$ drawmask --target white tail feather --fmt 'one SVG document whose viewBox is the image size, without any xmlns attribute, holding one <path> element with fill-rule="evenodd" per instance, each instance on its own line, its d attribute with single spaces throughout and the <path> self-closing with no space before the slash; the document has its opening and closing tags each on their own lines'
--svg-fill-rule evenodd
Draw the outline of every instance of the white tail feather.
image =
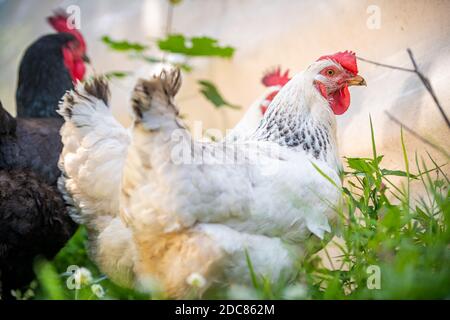
<svg viewBox="0 0 450 320">
<path fill-rule="evenodd" d="M 61 129 L 62 140 L 64 145 L 59 164 L 63 174 L 59 182 L 59 188 L 64 195 L 67 203 L 70 207 L 69 211 L 74 220 L 80 223 L 85 223 L 89 225 L 95 224 L 102 219 L 95 219 L 105 215 L 114 216 L 118 214 L 119 207 L 118 203 L 121 179 L 122 168 L 130 138 L 126 129 L 117 122 L 107 105 L 109 91 L 107 81 L 103 78 L 96 78 L 84 84 L 79 83 L 73 91 L 67 92 L 62 101 L 58 112 L 63 116 L 66 122 Z"/>
</svg>

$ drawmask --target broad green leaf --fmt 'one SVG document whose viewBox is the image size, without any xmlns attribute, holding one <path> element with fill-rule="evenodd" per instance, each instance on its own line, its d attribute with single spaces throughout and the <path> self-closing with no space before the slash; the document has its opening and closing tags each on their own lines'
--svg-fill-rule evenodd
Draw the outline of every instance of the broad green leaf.
<svg viewBox="0 0 450 320">
<path fill-rule="evenodd" d="M 103 36 L 102 38 L 102 42 L 106 44 L 110 49 L 117 51 L 130 51 L 141 52 L 149 48 L 148 47 L 148 46 L 138 43 L 134 42 L 134 43 L 129 42 L 126 40 L 119 41 L 113 40 L 108 36 Z"/>
<path fill-rule="evenodd" d="M 374 171 L 371 167 L 369 163 L 369 162 L 373 160 L 369 159 L 363 158 L 346 158 L 349 167 L 357 171 L 368 173 L 372 173 Z"/>
<path fill-rule="evenodd" d="M 158 45 L 160 50 L 174 53 L 178 53 L 183 54 L 189 56 L 215 56 L 227 58 L 231 58 L 233 55 L 235 49 L 229 46 L 225 47 L 219 46 L 217 40 L 209 37 L 199 37 L 187 38 L 180 34 L 175 34 L 173 35 L 169 35 L 167 38 L 158 40 Z"/>
<path fill-rule="evenodd" d="M 213 103 L 216 108 L 227 107 L 234 109 L 239 109 L 242 107 L 235 105 L 231 104 L 225 100 L 219 92 L 215 85 L 210 82 L 206 80 L 199 80 L 198 83 L 200 84 L 201 88 L 201 92 L 209 101 Z"/>
</svg>

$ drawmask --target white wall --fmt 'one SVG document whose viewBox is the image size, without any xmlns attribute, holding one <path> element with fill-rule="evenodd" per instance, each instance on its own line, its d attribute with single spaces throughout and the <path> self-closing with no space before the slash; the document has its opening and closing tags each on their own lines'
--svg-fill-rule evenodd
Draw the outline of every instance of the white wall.
<svg viewBox="0 0 450 320">
<path fill-rule="evenodd" d="M 237 48 L 235 56 L 231 61 L 198 59 L 194 61 L 196 71 L 188 75 L 178 99 L 183 113 L 187 114 L 189 120 L 202 120 L 205 126 L 219 128 L 232 127 L 244 112 L 229 110 L 216 111 L 197 92 L 196 79 L 207 78 L 213 80 L 231 102 L 247 106 L 264 90 L 260 82 L 262 72 L 275 65 L 290 68 L 292 72 L 302 70 L 321 55 L 347 49 L 355 51 L 360 56 L 386 63 L 411 67 L 405 49 L 411 47 L 422 69 L 429 77 L 446 111 L 450 114 L 450 42 L 450 1 L 442 0 L 367 0 L 303 1 L 281 0 L 186 0 L 174 10 L 173 31 L 190 35 L 206 35 L 218 38 L 224 44 L 229 44 Z M 99 40 L 102 35 L 108 34 L 117 39 L 126 38 L 142 42 L 163 35 L 168 3 L 164 0 L 130 0 L 62 1 L 0 0 L 0 24 L 2 49 L 0 53 L 0 97 L 8 109 L 13 110 L 17 68 L 22 52 L 33 39 L 50 31 L 43 20 L 53 8 L 74 3 L 80 5 L 82 12 L 82 31 L 88 42 L 90 55 L 97 71 L 122 70 L 137 70 L 144 76 L 148 70 L 139 63 L 128 60 L 122 55 L 108 51 Z M 369 112 L 373 119 L 380 153 L 385 154 L 386 164 L 396 168 L 402 168 L 400 149 L 399 128 L 385 116 L 384 110 L 388 110 L 418 132 L 450 151 L 450 134 L 430 98 L 415 75 L 377 67 L 360 62 L 358 67 L 368 83 L 368 88 L 351 88 L 352 104 L 349 111 L 338 119 L 341 153 L 350 156 L 362 156 L 370 154 Z M 114 113 L 127 124 L 127 103 L 134 79 L 113 82 Z M 369 29 L 366 22 L 370 15 L 366 12 L 369 5 L 378 5 L 381 13 L 380 29 Z M 411 158 L 415 151 L 424 152 L 425 147 L 418 139 L 405 134 Z M 437 155 L 441 162 L 445 160 Z"/>
</svg>

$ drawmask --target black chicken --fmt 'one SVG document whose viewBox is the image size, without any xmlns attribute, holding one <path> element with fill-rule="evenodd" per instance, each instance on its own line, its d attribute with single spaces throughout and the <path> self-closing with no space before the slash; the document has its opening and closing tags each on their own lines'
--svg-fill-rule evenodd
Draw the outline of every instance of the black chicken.
<svg viewBox="0 0 450 320">
<path fill-rule="evenodd" d="M 11 290 L 25 286 L 33 279 L 34 275 L 32 267 L 34 258 L 39 255 L 51 259 L 64 245 L 76 229 L 76 225 L 67 214 L 64 202 L 57 188 L 57 180 L 60 174 L 57 164 L 62 147 L 59 131 L 63 121 L 56 112 L 59 101 L 66 91 L 72 89 L 75 81 L 82 80 L 85 72 L 86 46 L 83 38 L 77 30 L 72 30 L 66 25 L 67 17 L 62 14 L 57 14 L 49 19 L 50 23 L 59 33 L 41 37 L 27 49 L 20 65 L 18 85 L 16 94 L 17 118 L 12 117 L 0 104 L 0 295 L 4 299 L 11 298 Z"/>
</svg>

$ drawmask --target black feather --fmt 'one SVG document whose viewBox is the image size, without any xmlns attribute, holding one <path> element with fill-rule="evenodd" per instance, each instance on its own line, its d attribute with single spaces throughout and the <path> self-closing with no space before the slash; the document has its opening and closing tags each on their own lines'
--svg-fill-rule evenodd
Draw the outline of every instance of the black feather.
<svg viewBox="0 0 450 320">
<path fill-rule="evenodd" d="M 40 38 L 28 48 L 20 64 L 19 81 L 16 96 L 18 119 L 15 119 L 0 106 L 0 285 L 5 299 L 9 297 L 10 290 L 22 287 L 33 279 L 33 261 L 37 255 L 42 255 L 50 259 L 61 249 L 74 232 L 76 225 L 70 218 L 65 207 L 63 199 L 56 186 L 60 172 L 57 165 L 62 146 L 59 130 L 64 121 L 56 112 L 59 101 L 67 90 L 73 89 L 73 84 L 69 73 L 64 64 L 62 51 L 64 44 L 75 39 L 71 34 L 61 33 Z"/>
<path fill-rule="evenodd" d="M 61 126 L 64 121 L 60 118 L 48 118 L 26 119 L 17 118 L 16 120 L 16 128 L 14 134 L 0 134 L 0 170 L 25 169 L 29 169 L 36 173 L 44 181 L 52 185 L 56 184 L 57 180 L 60 175 L 60 172 L 57 165 L 60 153 L 62 149 L 62 144 L 59 132 Z"/>
<path fill-rule="evenodd" d="M 75 230 L 76 225 L 66 213 L 65 204 L 58 191 L 56 186 L 51 186 L 30 171 L 24 170 L 1 170 L 0 175 L 0 287 L 4 298 L 10 298 L 10 290 L 26 286 L 34 277 L 32 266 L 34 259 L 37 255 L 41 255 L 51 260 L 71 236 Z"/>
<path fill-rule="evenodd" d="M 62 48 L 67 43 L 76 39 L 73 35 L 66 33 L 61 33 L 43 36 L 31 45 L 26 51 L 20 64 L 18 85 L 16 93 L 17 117 L 58 117 L 57 110 L 58 103 L 66 91 L 73 88 L 73 84 L 69 72 L 64 64 Z"/>
<path fill-rule="evenodd" d="M 4 109 L 2 104 L 0 100 L 0 135 L 14 135 L 16 130 L 16 120 Z"/>
<path fill-rule="evenodd" d="M 110 92 L 108 82 L 106 78 L 102 77 L 95 77 L 90 81 L 86 82 L 84 86 L 85 89 L 88 94 L 97 98 L 101 100 L 106 104 L 104 105 L 108 105 L 109 95 L 110 97 Z"/>
</svg>

